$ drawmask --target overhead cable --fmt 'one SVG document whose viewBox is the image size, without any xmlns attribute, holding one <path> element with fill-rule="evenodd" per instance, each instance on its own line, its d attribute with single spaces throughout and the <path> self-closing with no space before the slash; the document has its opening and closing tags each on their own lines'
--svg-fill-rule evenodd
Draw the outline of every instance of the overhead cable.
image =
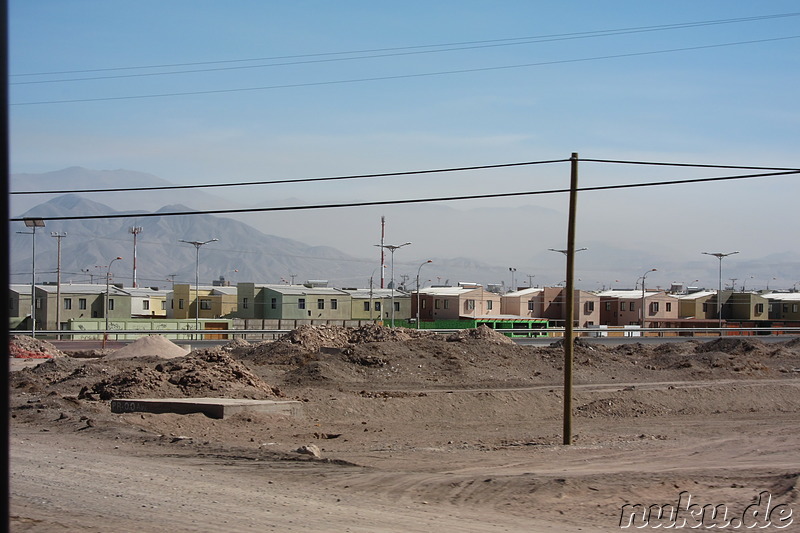
<svg viewBox="0 0 800 533">
<path fill-rule="evenodd" d="M 640 33 L 681 29 L 799 16 L 800 12 L 783 14 L 660 25 L 537 36 L 440 44 L 436 45 L 424 45 L 343 52 L 332 52 L 326 53 L 202 62 L 132 67 L 123 67 L 42 73 L 16 74 L 10 77 L 71 74 L 114 71 L 185 67 L 263 61 L 282 61 L 277 63 L 231 66 L 162 72 L 153 72 L 72 78 L 11 82 L 10 85 L 21 85 L 100 80 L 139 77 L 147 77 L 274 67 L 279 66 L 347 61 L 467 50 L 485 48 L 526 45 L 568 40 L 615 36 Z M 346 55 L 352 57 L 330 57 Z"/>
<path fill-rule="evenodd" d="M 366 174 L 325 177 L 286 179 L 276 180 L 210 184 L 139 187 L 103 189 L 60 190 L 40 191 L 18 191 L 8 193 L 20 195 L 53 194 L 87 193 L 106 192 L 120 192 L 143 191 L 187 189 L 215 188 L 296 183 L 347 180 L 428 174 L 487 169 L 503 168 L 565 162 L 571 159 L 534 161 L 450 168 Z"/>
<path fill-rule="evenodd" d="M 724 47 L 799 39 L 800 35 L 789 36 L 686 47 L 640 52 L 635 52 L 571 59 L 545 61 L 521 64 L 473 68 L 410 74 L 403 74 L 341 80 L 334 80 L 227 89 L 221 89 L 136 95 L 35 101 L 10 103 L 9 106 L 25 106 L 55 104 L 82 103 L 108 101 L 163 98 L 171 97 L 250 92 L 281 89 L 348 84 L 418 78 L 516 69 L 543 66 L 635 57 L 718 48 Z"/>
<path fill-rule="evenodd" d="M 114 219 L 139 217 L 146 218 L 176 216 L 233 214 L 260 212 L 273 212 L 360 207 L 428 203 L 451 201 L 517 197 L 564 193 L 570 193 L 570 188 L 538 191 L 517 192 L 441 197 L 434 197 L 414 199 L 343 203 L 337 204 L 320 204 L 312 205 L 214 210 L 202 210 L 170 212 L 111 214 L 41 217 L 37 217 L 48 221 L 65 220 Z M 631 184 L 613 185 L 579 188 L 579 192 L 639 188 L 657 186 L 750 179 L 800 174 L 800 169 L 790 171 L 744 175 L 687 179 Z M 27 217 L 11 218 L 10 221 L 24 221 Z"/>
</svg>

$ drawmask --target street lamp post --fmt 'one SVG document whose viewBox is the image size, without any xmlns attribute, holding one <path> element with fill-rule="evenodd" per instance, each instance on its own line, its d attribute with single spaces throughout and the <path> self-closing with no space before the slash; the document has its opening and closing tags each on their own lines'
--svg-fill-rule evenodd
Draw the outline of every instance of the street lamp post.
<svg viewBox="0 0 800 533">
<path fill-rule="evenodd" d="M 116 257 L 109 263 L 107 272 L 106 277 L 106 287 L 105 310 L 105 327 L 102 347 L 105 348 L 108 335 L 109 326 L 110 296 L 110 284 L 111 268 L 114 262 L 118 260 L 122 260 L 122 257 Z"/>
<path fill-rule="evenodd" d="M 51 232 L 51 236 L 57 239 L 57 284 L 56 307 L 56 329 L 60 330 L 61 308 L 61 240 L 67 236 L 66 232 L 61 233 L 57 232 Z M 57 338 L 60 340 L 60 334 Z"/>
<path fill-rule="evenodd" d="M 702 254 L 714 256 L 719 260 L 719 280 L 717 298 L 717 308 L 720 332 L 720 336 L 722 336 L 722 266 L 722 259 L 731 255 L 738 254 L 738 251 L 737 251 L 727 253 L 717 252 L 712 253 L 706 252 L 701 252 Z"/>
<path fill-rule="evenodd" d="M 509 267 L 509 270 L 511 274 L 511 282 L 510 291 L 513 292 L 516 290 L 515 287 L 515 273 L 517 269 L 513 267 Z"/>
<path fill-rule="evenodd" d="M 392 328 L 394 328 L 395 309 L 394 300 L 394 291 L 395 287 L 394 278 L 394 252 L 398 249 L 411 244 L 411 242 L 407 242 L 400 245 L 389 245 L 381 244 L 373 245 L 390 251 L 391 259 L 391 271 L 390 275 L 391 279 L 391 319 L 390 323 Z"/>
<path fill-rule="evenodd" d="M 35 261 L 36 251 L 35 242 L 36 228 L 41 227 L 45 227 L 45 223 L 43 219 L 39 218 L 25 218 L 23 219 L 25 226 L 31 228 L 32 242 L 32 267 L 31 290 L 31 334 L 32 338 L 35 338 L 36 321 L 35 312 Z M 20 233 L 28 233 L 26 232 L 17 232 Z"/>
<path fill-rule="evenodd" d="M 417 329 L 420 329 L 420 273 L 421 269 L 424 265 L 432 262 L 432 260 L 428 260 L 419 265 L 419 266 L 416 278 L 417 305 L 416 320 L 416 325 Z"/>
<path fill-rule="evenodd" d="M 201 246 L 209 243 L 218 241 L 220 239 L 215 238 L 205 241 L 195 241 L 179 240 L 179 242 L 195 245 L 196 251 L 195 287 L 195 330 L 199 332 L 199 314 L 200 310 L 199 287 L 199 251 Z"/>
<path fill-rule="evenodd" d="M 643 274 L 642 279 L 642 293 L 640 315 L 641 315 L 640 322 L 640 327 L 644 329 L 645 323 L 645 280 L 647 275 L 651 272 L 657 271 L 657 268 L 652 268 Z"/>
</svg>

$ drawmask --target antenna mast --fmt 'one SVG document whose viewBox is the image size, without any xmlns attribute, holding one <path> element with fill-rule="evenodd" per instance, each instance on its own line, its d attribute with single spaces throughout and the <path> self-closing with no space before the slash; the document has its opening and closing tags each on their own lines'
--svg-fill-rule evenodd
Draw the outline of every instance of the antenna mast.
<svg viewBox="0 0 800 533">
<path fill-rule="evenodd" d="M 138 287 L 137 280 L 137 238 L 138 234 L 142 232 L 143 228 L 134 226 L 129 228 L 129 233 L 133 234 L 133 262 L 132 285 L 133 289 Z"/>
<path fill-rule="evenodd" d="M 385 242 L 385 216 L 381 216 L 381 239 L 380 243 L 381 257 L 380 265 L 381 275 L 381 282 L 380 286 L 382 289 L 385 288 L 385 250 L 384 246 Z"/>
</svg>

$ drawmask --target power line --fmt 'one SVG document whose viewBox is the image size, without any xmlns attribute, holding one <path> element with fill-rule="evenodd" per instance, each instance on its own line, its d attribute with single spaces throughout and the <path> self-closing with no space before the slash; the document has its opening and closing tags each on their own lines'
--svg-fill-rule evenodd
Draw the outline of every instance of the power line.
<svg viewBox="0 0 800 533">
<path fill-rule="evenodd" d="M 40 191 L 24 191 L 10 192 L 9 194 L 25 195 L 48 194 L 91 193 L 100 192 L 121 192 L 190 189 L 234 187 L 243 186 L 314 182 L 347 180 L 415 175 L 488 169 L 503 168 L 566 162 L 570 159 L 534 161 L 451 168 L 366 174 L 325 177 L 286 179 L 265 181 L 188 185 L 181 185 L 101 189 L 62 190 Z"/>
<path fill-rule="evenodd" d="M 11 77 L 50 75 L 77 73 L 104 72 L 124 70 L 185 67 L 218 64 L 226 64 L 259 61 L 284 61 L 278 63 L 232 66 L 161 72 L 155 72 L 47 80 L 40 80 L 13 82 L 9 85 L 22 85 L 84 81 L 94 81 L 108 79 L 161 76 L 274 67 L 281 66 L 347 61 L 458 51 L 485 48 L 525 45 L 559 41 L 624 35 L 649 32 L 691 28 L 799 16 L 800 12 L 775 15 L 683 23 L 561 34 L 430 45 L 423 45 L 348 52 L 340 52 L 257 58 L 134 67 L 124 67 L 43 73 L 18 74 Z M 372 54 L 350 57 L 329 57 L 353 54 Z M 437 48 L 424 50 L 420 48 Z M 302 58 L 316 58 L 296 60 Z"/>
<path fill-rule="evenodd" d="M 727 19 L 720 19 L 649 26 L 645 26 L 534 36 L 421 45 L 307 54 L 210 61 L 119 67 L 12 74 L 10 77 L 74 74 L 164 68 L 189 67 L 193 66 L 227 64 L 258 61 L 273 61 L 293 59 L 315 58 L 359 54 L 394 52 L 417 53 L 425 53 L 497 46 L 503 46 L 607 36 L 698 27 L 756 21 L 800 16 L 798 12 Z M 446 48 L 442 50 L 419 50 L 425 48 L 438 48 L 456 46 L 465 48 Z M 330 61 L 362 58 L 352 58 L 334 59 Z M 183 71 L 176 74 L 188 72 L 203 72 L 201 71 Z M 76 80 L 51 80 L 55 81 L 78 81 Z M 366 56 L 369 58 L 382 56 Z M 289 65 L 298 63 L 283 63 Z M 262 66 L 276 66 L 274 65 L 258 65 Z M 172 73 L 156 73 L 160 74 L 174 74 Z M 418 52 L 407 52 L 414 50 Z"/>
<path fill-rule="evenodd" d="M 800 34 L 782 37 L 694 46 L 642 52 L 636 52 L 560 60 L 545 61 L 521 64 L 463 69 L 411 74 L 403 74 L 341 80 L 334 80 L 253 87 L 149 94 L 145 95 L 136 95 L 37 101 L 10 103 L 9 106 L 25 106 L 55 104 L 82 103 L 106 101 L 115 101 L 174 97 L 261 91 L 270 90 L 360 83 L 429 77 L 524 68 L 634 57 L 709 49 L 751 44 L 782 41 L 800 38 Z"/>
<path fill-rule="evenodd" d="M 262 185 L 332 181 L 419 175 L 450 172 L 504 168 L 568 162 L 571 159 L 558 159 L 554 160 L 545 160 L 461 167 L 391 172 L 351 175 L 256 181 L 227 183 L 138 187 L 102 189 L 78 189 L 23 191 L 11 191 L 10 195 L 75 194 L 79 193 L 132 192 L 232 187 Z M 592 162 L 680 167 L 712 168 L 750 170 L 785 171 L 800 170 L 795 168 L 689 163 L 653 162 L 581 158 L 580 162 Z"/>
<path fill-rule="evenodd" d="M 46 220 L 80 220 L 143 217 L 141 218 L 195 215 L 204 215 L 235 214 L 259 212 L 272 212 L 323 209 L 397 205 L 465 200 L 518 197 L 549 194 L 568 193 L 571 189 L 555 189 L 553 190 L 501 193 L 475 195 L 467 195 L 444 197 L 434 197 L 414 199 L 343 203 L 339 204 L 320 204 L 314 205 L 232 209 L 216 210 L 142 213 L 41 217 Z M 800 174 L 800 170 L 733 176 L 697 178 L 633 184 L 613 185 L 579 188 L 578 191 L 582 192 L 637 188 L 671 185 L 726 181 Z M 9 221 L 24 221 L 24 218 L 13 218 Z"/>
</svg>

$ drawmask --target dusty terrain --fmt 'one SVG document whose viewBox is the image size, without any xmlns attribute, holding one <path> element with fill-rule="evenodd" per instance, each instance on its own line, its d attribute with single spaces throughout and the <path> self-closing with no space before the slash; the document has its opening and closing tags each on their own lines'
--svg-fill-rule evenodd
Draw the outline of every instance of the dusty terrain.
<svg viewBox="0 0 800 533">
<path fill-rule="evenodd" d="M 624 504 L 676 504 L 682 492 L 700 505 L 726 505 L 730 517 L 738 517 L 766 491 L 760 505 L 771 510 L 774 530 L 793 531 L 800 525 L 800 339 L 773 344 L 740 337 L 652 345 L 632 344 L 613 347 L 577 342 L 575 352 L 574 445 L 562 446 L 562 346 L 523 348 L 485 328 L 446 338 L 404 329 L 303 327 L 274 342 L 259 344 L 236 341 L 218 349 L 179 354 L 166 339 L 152 338 L 123 352 L 63 354 L 50 345 L 21 338 L 12 342 L 11 357 L 11 531 L 342 531 L 365 532 L 388 531 L 617 531 Z M 252 413 L 215 421 L 199 414 L 110 413 L 111 398 L 215 397 L 300 400 L 302 418 Z M 321 457 L 297 451 L 314 445 Z"/>
</svg>

